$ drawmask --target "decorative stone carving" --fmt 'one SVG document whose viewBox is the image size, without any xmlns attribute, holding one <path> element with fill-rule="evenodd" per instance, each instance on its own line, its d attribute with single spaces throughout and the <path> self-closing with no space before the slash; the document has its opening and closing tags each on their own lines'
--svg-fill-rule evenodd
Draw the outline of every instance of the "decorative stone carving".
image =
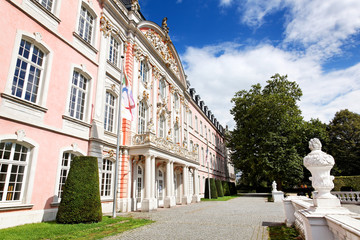
<svg viewBox="0 0 360 240">
<path fill-rule="evenodd" d="M 78 144 L 76 143 L 72 143 L 71 146 L 72 146 L 72 150 L 75 152 L 77 152 L 78 146 Z"/>
<path fill-rule="evenodd" d="M 131 3 L 131 10 L 134 11 L 139 11 L 140 10 L 140 6 L 138 0 L 132 0 Z"/>
<path fill-rule="evenodd" d="M 180 77 L 179 70 L 174 57 L 167 44 L 171 41 L 167 40 L 163 40 L 161 36 L 151 29 L 150 29 L 146 31 L 145 35 L 154 47 L 160 54 L 165 62 L 168 68 L 169 68 L 179 77 Z"/>
<path fill-rule="evenodd" d="M 331 155 L 327 154 L 321 150 L 321 143 L 319 139 L 315 138 L 309 141 L 309 147 L 311 151 L 304 159 L 304 166 L 311 172 L 312 176 L 310 179 L 312 181 L 312 185 L 317 192 L 317 193 L 314 197 L 314 203 L 315 207 L 319 207 L 323 206 L 330 207 L 328 206 L 335 207 L 340 206 L 340 201 L 333 195 L 330 192 L 334 187 L 333 181 L 334 177 L 330 175 L 330 171 L 335 163 L 334 159 Z"/>
<path fill-rule="evenodd" d="M 34 32 L 35 39 L 38 43 L 39 42 L 42 40 L 42 36 L 40 32 Z"/>
<path fill-rule="evenodd" d="M 155 133 L 154 124 L 152 119 L 151 118 L 147 125 L 147 132 Z"/>
<path fill-rule="evenodd" d="M 162 26 L 163 30 L 167 33 L 169 32 L 169 27 L 167 25 L 167 17 L 164 17 L 162 21 Z"/>
<path fill-rule="evenodd" d="M 113 29 L 113 27 L 109 21 L 109 20 L 106 19 L 104 15 L 102 15 L 100 19 L 100 31 L 102 31 L 105 37 L 108 37 L 111 33 L 111 32 Z"/>
<path fill-rule="evenodd" d="M 15 133 L 17 136 L 17 141 L 22 142 L 24 139 L 26 135 L 25 131 L 21 129 L 19 131 L 18 129 Z"/>
</svg>

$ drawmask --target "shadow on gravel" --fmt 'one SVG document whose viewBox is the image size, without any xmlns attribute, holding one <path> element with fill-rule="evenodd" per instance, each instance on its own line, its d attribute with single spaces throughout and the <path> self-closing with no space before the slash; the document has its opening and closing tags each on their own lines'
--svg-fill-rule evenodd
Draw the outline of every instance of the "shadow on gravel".
<svg viewBox="0 0 360 240">
<path fill-rule="evenodd" d="M 262 222 L 262 226 L 273 227 L 281 226 L 285 224 L 282 222 Z"/>
</svg>

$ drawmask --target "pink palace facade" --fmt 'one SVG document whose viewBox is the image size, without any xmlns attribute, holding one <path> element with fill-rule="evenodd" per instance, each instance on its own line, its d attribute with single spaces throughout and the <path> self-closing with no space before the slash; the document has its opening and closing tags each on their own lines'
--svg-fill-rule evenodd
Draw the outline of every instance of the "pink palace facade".
<svg viewBox="0 0 360 240">
<path fill-rule="evenodd" d="M 160 26 L 143 18 L 137 0 L 1 0 L 0 5 L 1 20 L 0 67 L 0 228 L 34 222 L 54 220 L 72 158 L 79 155 L 89 155 L 98 157 L 100 191 L 103 213 L 112 212 L 115 173 L 120 176 L 117 188 L 117 211 L 150 211 L 158 208 L 198 202 L 204 193 L 205 179 L 209 177 L 229 181 L 235 181 L 234 169 L 229 163 L 225 146 L 224 129 L 187 81 L 180 59 L 169 36 L 166 21 Z M 115 159 L 122 62 L 127 80 L 128 88 L 132 90 L 135 106 L 132 110 L 133 121 L 122 118 L 119 172 L 115 172 Z"/>
</svg>

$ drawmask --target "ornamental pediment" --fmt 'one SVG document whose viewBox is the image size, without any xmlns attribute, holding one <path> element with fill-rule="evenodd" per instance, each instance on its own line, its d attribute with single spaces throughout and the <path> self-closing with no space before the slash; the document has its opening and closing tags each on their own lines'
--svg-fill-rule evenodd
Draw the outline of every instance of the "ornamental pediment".
<svg viewBox="0 0 360 240">
<path fill-rule="evenodd" d="M 169 69 L 170 69 L 174 72 L 176 76 L 180 78 L 180 72 L 174 56 L 169 47 L 168 44 L 172 44 L 170 40 L 163 39 L 160 35 L 153 30 L 149 29 L 145 31 L 145 35 L 149 41 L 153 46 L 157 52 L 159 52 L 166 64 Z"/>
</svg>

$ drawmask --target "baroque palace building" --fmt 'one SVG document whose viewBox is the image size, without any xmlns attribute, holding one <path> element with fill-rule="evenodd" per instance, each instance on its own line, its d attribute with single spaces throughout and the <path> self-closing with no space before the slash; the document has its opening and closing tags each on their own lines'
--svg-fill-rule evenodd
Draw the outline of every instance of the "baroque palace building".
<svg viewBox="0 0 360 240">
<path fill-rule="evenodd" d="M 141 13 L 138 0 L 1 0 L 0 5 L 1 21 L 0 74 L 0 228 L 33 222 L 54 220 L 72 158 L 81 155 L 89 155 L 98 157 L 100 191 L 103 212 L 112 212 L 116 173 L 120 177 L 117 187 L 117 211 L 148 211 L 159 208 L 198 202 L 204 193 L 207 176 L 225 181 L 235 181 L 234 169 L 229 162 L 225 145 L 225 130 L 187 81 L 179 56 L 169 36 L 169 30 L 165 18 L 161 26 L 146 20 Z M 115 158 L 120 97 L 128 117 L 121 119 L 119 172 L 115 173 Z M 120 89 L 124 74 L 126 88 Z"/>
</svg>

